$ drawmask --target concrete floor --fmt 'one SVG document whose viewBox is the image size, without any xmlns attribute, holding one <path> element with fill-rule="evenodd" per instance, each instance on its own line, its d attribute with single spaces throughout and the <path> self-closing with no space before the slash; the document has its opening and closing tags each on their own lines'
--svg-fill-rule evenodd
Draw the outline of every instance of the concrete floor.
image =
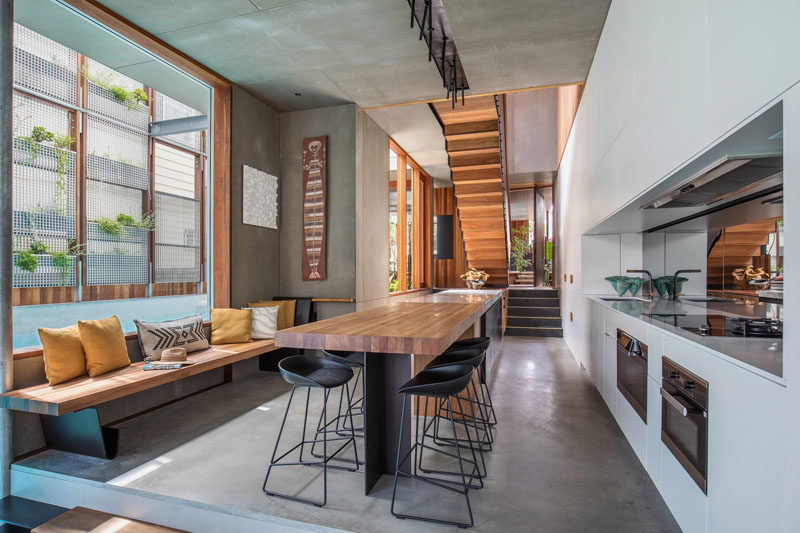
<svg viewBox="0 0 800 533">
<path fill-rule="evenodd" d="M 495 450 L 486 456 L 489 475 L 484 489 L 470 492 L 477 531 L 616 532 L 674 532 L 681 531 L 584 371 L 580 370 L 561 339 L 506 337 L 491 386 L 499 421 Z M 350 531 L 428 531 L 446 527 L 393 518 L 389 512 L 392 477 L 385 476 L 370 496 L 364 496 L 362 474 L 329 470 L 328 506 L 319 508 L 266 496 L 260 490 L 267 463 L 288 397 L 287 388 L 276 374 L 261 373 L 187 399 L 122 424 L 120 457 L 110 462 L 50 450 L 21 461 L 25 466 L 87 478 L 145 491 L 248 512 L 278 516 Z M 398 493 L 403 509 L 424 512 L 443 518 L 466 519 L 462 500 L 426 484 L 405 482 Z M 275 469 L 270 487 L 311 497 L 320 496 L 321 471 L 313 467 Z M 285 436 L 298 434 L 302 417 L 302 404 L 290 415 Z M 321 401 L 312 402 L 312 411 L 320 407 Z"/>
</svg>

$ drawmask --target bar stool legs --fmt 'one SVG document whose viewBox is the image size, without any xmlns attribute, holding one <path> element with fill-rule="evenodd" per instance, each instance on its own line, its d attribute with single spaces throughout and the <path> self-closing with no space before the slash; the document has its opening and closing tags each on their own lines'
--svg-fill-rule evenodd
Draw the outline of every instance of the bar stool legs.
<svg viewBox="0 0 800 533">
<path fill-rule="evenodd" d="M 263 492 L 268 495 L 322 507 L 327 504 L 327 469 L 332 468 L 352 471 L 356 471 L 359 466 L 355 435 L 352 429 L 352 417 L 350 436 L 339 436 L 336 429 L 326 429 L 328 425 L 327 414 L 327 405 L 330 393 L 328 388 L 321 389 L 323 393 L 322 419 L 323 429 L 317 429 L 313 440 L 306 440 L 308 413 L 311 388 L 317 388 L 312 386 L 293 384 L 289 400 L 284 414 L 279 432 L 262 487 Z M 308 499 L 266 489 L 273 467 L 284 466 L 302 466 L 321 466 L 323 470 L 323 496 L 321 500 Z M 307 388 L 301 441 L 278 457 L 278 451 L 288 415 L 296 390 L 301 387 Z M 342 460 L 336 456 L 344 450 L 349 444 L 353 445 L 355 461 L 353 468 L 340 467 L 327 464 L 332 460 Z M 312 448 L 320 442 L 320 433 L 323 453 L 319 460 L 305 460 L 303 456 L 305 447 L 310 444 Z M 281 461 L 285 458 L 299 448 L 299 461 Z M 328 454 L 328 442 L 339 442 L 344 441 L 332 454 Z M 347 389 L 347 396 L 350 397 L 348 384 L 343 384 Z M 328 433 L 337 434 L 329 439 Z"/>
<path fill-rule="evenodd" d="M 425 444 L 425 431 L 419 432 L 419 396 L 417 396 L 417 415 L 415 441 L 407 453 L 401 458 L 401 451 L 402 435 L 399 439 L 392 496 L 391 513 L 396 517 L 402 519 L 406 518 L 442 524 L 452 525 L 462 528 L 472 527 L 474 521 L 468 491 L 472 488 L 482 488 L 482 483 L 474 447 L 469 446 L 465 448 L 455 442 L 455 455 L 433 446 Z M 396 512 L 395 507 L 398 481 L 398 477 L 416 479 L 443 489 L 464 495 L 467 510 L 469 517 L 469 522 L 459 522 Z M 458 460 L 459 472 L 439 471 L 428 472 L 455 476 L 457 480 L 451 480 L 422 475 L 418 471 L 417 465 L 422 463 L 422 454 L 426 449 Z M 456 431 L 456 425 L 450 397 L 441 399 L 442 403 L 446 402 L 448 418 L 454 434 Z M 408 402 L 404 401 L 401 418 L 401 428 L 405 420 Z M 462 457 L 462 450 L 471 449 L 472 461 Z M 480 482 L 480 486 L 473 486 L 473 481 L 476 477 Z M 463 423 L 469 440 L 469 430 L 465 421 Z M 427 422 L 427 408 L 423 423 L 423 428 Z M 469 473 L 465 472 L 464 464 L 470 466 Z M 401 468 L 407 464 L 411 467 L 406 471 Z M 409 463 L 412 453 L 415 458 Z"/>
</svg>

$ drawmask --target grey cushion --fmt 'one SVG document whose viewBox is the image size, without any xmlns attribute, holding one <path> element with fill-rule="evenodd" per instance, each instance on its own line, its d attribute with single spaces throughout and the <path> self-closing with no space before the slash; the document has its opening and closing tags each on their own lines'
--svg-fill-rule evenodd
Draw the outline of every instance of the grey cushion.
<svg viewBox="0 0 800 533">
<path fill-rule="evenodd" d="M 142 356 L 146 361 L 159 360 L 164 349 L 175 347 L 184 347 L 188 353 L 209 348 L 209 343 L 203 328 L 203 321 L 200 313 L 192 316 L 161 322 L 151 322 L 135 321 L 137 327 Z"/>
</svg>

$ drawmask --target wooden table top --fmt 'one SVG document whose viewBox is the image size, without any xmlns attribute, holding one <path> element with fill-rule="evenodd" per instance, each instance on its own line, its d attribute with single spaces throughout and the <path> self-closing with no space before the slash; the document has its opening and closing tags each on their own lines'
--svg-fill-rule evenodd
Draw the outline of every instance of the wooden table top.
<svg viewBox="0 0 800 533">
<path fill-rule="evenodd" d="M 408 301 L 396 302 L 376 308 L 344 315 L 283 330 L 277 332 L 275 342 L 277 346 L 297 348 L 363 351 L 383 353 L 408 353 L 432 355 L 440 354 L 484 314 L 486 310 L 500 298 L 502 291 L 472 291 L 471 295 L 445 292 L 412 298 Z"/>
</svg>

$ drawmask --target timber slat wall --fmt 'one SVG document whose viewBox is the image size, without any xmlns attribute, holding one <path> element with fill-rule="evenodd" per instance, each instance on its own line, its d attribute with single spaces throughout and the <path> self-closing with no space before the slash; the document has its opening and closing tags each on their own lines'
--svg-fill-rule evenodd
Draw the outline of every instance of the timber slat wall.
<svg viewBox="0 0 800 533">
<path fill-rule="evenodd" d="M 456 214 L 454 187 L 434 188 L 434 215 L 453 215 L 453 259 L 435 259 L 434 278 L 434 287 L 443 288 L 464 288 L 464 283 L 459 276 L 467 270 L 467 264 L 464 243 Z"/>
<path fill-rule="evenodd" d="M 458 218 L 466 252 L 467 266 L 485 271 L 489 276 L 488 284 L 508 284 L 508 271 L 506 241 L 506 224 L 503 208 L 504 198 L 502 184 L 498 115 L 494 95 L 467 98 L 463 106 L 459 104 L 452 108 L 450 102 L 441 102 L 432 104 L 443 126 L 458 208 Z M 458 274 L 463 273 L 464 267 Z"/>
</svg>

